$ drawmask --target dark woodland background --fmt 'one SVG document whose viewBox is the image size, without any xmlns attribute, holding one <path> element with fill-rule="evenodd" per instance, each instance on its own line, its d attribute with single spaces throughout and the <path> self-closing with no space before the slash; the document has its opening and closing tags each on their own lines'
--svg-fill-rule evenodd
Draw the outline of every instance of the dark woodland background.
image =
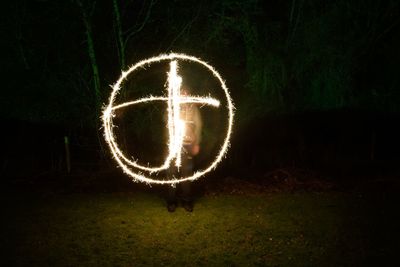
<svg viewBox="0 0 400 267">
<path fill-rule="evenodd" d="M 2 130 L 1 176 L 6 182 L 27 181 L 34 182 L 50 175 L 65 173 L 66 163 L 64 137 L 68 137 L 71 157 L 71 172 L 99 172 L 116 169 L 102 138 L 100 111 L 111 91 L 110 87 L 120 75 L 120 70 L 142 59 L 171 51 L 190 54 L 204 59 L 216 68 L 226 80 L 237 109 L 233 137 L 227 158 L 217 171 L 217 175 L 260 178 L 277 169 L 301 169 L 327 173 L 336 179 L 361 176 L 390 174 L 394 178 L 398 173 L 400 143 L 398 131 L 400 90 L 399 59 L 399 1 L 319 1 L 315 0 L 271 1 L 237 1 L 233 0 L 211 1 L 93 1 L 77 0 L 73 1 L 17 0 L 3 4 L 1 24 L 2 86 L 0 101 Z M 158 138 L 159 132 L 143 135 L 151 114 L 144 112 L 131 123 L 125 124 L 125 131 L 137 135 L 124 142 L 126 146 Z"/>
</svg>

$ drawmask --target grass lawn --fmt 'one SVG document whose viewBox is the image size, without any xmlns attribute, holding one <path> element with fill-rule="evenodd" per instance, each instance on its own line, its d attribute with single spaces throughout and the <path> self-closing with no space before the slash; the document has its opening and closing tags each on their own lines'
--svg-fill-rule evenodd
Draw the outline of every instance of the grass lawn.
<svg viewBox="0 0 400 267">
<path fill-rule="evenodd" d="M 1 236 L 4 255 L 0 261 L 0 266 L 200 266 L 346 266 L 385 265 L 393 258 L 395 246 L 392 242 L 392 233 L 397 225 L 391 220 L 395 204 L 386 195 L 336 192 L 314 193 L 269 193 L 234 195 L 224 193 L 212 196 L 208 195 L 198 199 L 193 213 L 189 213 L 180 208 L 174 213 L 168 213 L 162 198 L 148 192 L 124 193 L 58 194 L 53 195 L 15 194 L 8 196 Z"/>
</svg>

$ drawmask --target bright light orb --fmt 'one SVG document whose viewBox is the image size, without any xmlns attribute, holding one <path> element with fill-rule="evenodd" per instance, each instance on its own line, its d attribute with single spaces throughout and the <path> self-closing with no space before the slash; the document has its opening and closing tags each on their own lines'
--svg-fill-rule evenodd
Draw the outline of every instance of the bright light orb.
<svg viewBox="0 0 400 267">
<path fill-rule="evenodd" d="M 140 182 L 160 184 L 169 184 L 173 185 L 185 181 L 192 181 L 201 177 L 215 168 L 225 155 L 229 146 L 229 142 L 232 130 L 234 111 L 233 103 L 224 81 L 220 75 L 212 66 L 201 60 L 195 57 L 182 54 L 170 53 L 172 54 L 162 55 L 143 60 L 130 67 L 127 71 L 123 71 L 119 79 L 112 87 L 112 92 L 110 96 L 108 105 L 104 108 L 102 117 L 105 139 L 115 160 L 125 173 L 132 177 L 134 182 Z M 169 179 L 154 179 L 149 175 L 168 169 L 173 164 L 179 168 L 181 163 L 181 156 L 183 136 L 183 123 L 180 119 L 180 105 L 187 103 L 197 103 L 210 106 L 219 107 L 220 102 L 212 97 L 189 96 L 180 95 L 180 90 L 182 79 L 178 73 L 178 61 L 187 61 L 200 64 L 207 68 L 219 82 L 225 94 L 227 104 L 226 107 L 228 111 L 228 119 L 226 134 L 224 140 L 216 157 L 207 168 L 196 172 L 191 176 Z M 137 160 L 131 160 L 127 158 L 119 148 L 113 132 L 113 123 L 114 111 L 128 106 L 153 101 L 163 101 L 167 102 L 168 121 L 167 125 L 169 136 L 168 148 L 169 152 L 164 162 L 161 166 L 154 167 L 144 166 L 137 163 Z M 152 96 L 146 97 L 116 105 L 114 103 L 116 96 L 121 89 L 121 85 L 128 75 L 139 69 L 161 61 L 170 61 L 170 67 L 167 80 L 168 84 L 166 96 Z"/>
</svg>

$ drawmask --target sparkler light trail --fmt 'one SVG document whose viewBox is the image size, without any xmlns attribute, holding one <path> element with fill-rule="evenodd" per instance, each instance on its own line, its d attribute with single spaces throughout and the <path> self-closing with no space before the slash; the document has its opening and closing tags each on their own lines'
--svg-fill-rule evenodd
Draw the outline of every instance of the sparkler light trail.
<svg viewBox="0 0 400 267">
<path fill-rule="evenodd" d="M 234 111 L 234 107 L 227 88 L 223 80 L 217 71 L 211 66 L 198 58 L 182 54 L 176 54 L 172 53 L 167 55 L 162 55 L 138 62 L 121 75 L 119 79 L 112 87 L 112 92 L 109 99 L 109 103 L 104 109 L 102 118 L 105 138 L 115 159 L 124 172 L 132 177 L 134 181 L 141 181 L 146 183 L 169 184 L 174 184 L 185 181 L 192 181 L 202 176 L 216 167 L 227 151 L 232 130 Z M 226 135 L 220 150 L 215 158 L 208 167 L 195 173 L 191 176 L 178 178 L 160 180 L 151 178 L 150 175 L 167 169 L 173 164 L 179 168 L 181 164 L 181 156 L 185 127 L 185 123 L 180 117 L 180 109 L 182 104 L 195 103 L 217 107 L 220 107 L 220 101 L 210 97 L 190 96 L 182 95 L 180 91 L 182 82 L 182 78 L 178 74 L 178 60 L 187 61 L 201 64 L 209 70 L 219 82 L 225 94 L 227 103 L 228 115 L 228 125 Z M 125 156 L 119 148 L 113 133 L 113 123 L 114 111 L 118 109 L 137 104 L 151 102 L 153 101 L 162 101 L 167 102 L 168 121 L 167 124 L 169 136 L 168 149 L 169 152 L 163 164 L 157 167 L 149 167 L 138 164 L 136 160 L 132 161 Z M 151 96 L 128 102 L 116 105 L 114 103 L 116 96 L 120 90 L 122 82 L 132 73 L 136 70 L 152 64 L 153 63 L 170 60 L 170 68 L 167 81 L 168 85 L 167 90 L 167 96 Z M 145 176 L 142 172 L 147 172 L 150 176 Z"/>
</svg>

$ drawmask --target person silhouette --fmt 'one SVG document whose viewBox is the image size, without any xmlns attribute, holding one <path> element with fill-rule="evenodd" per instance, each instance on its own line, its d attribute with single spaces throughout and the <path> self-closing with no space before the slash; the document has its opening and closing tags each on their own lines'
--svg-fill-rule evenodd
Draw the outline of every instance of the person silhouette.
<svg viewBox="0 0 400 267">
<path fill-rule="evenodd" d="M 202 124 L 201 115 L 199 109 L 195 103 L 186 103 L 180 105 L 180 118 L 184 123 L 183 143 L 181 157 L 181 164 L 180 169 L 173 165 L 168 169 L 168 177 L 187 177 L 192 175 L 194 171 L 194 157 L 200 153 L 200 147 Z M 167 208 L 169 212 L 174 212 L 180 201 L 186 211 L 191 212 L 193 211 L 194 201 L 192 186 L 192 181 L 185 181 L 169 187 L 167 198 Z M 189 88 L 184 86 L 181 90 L 181 95 L 189 95 Z"/>
</svg>

